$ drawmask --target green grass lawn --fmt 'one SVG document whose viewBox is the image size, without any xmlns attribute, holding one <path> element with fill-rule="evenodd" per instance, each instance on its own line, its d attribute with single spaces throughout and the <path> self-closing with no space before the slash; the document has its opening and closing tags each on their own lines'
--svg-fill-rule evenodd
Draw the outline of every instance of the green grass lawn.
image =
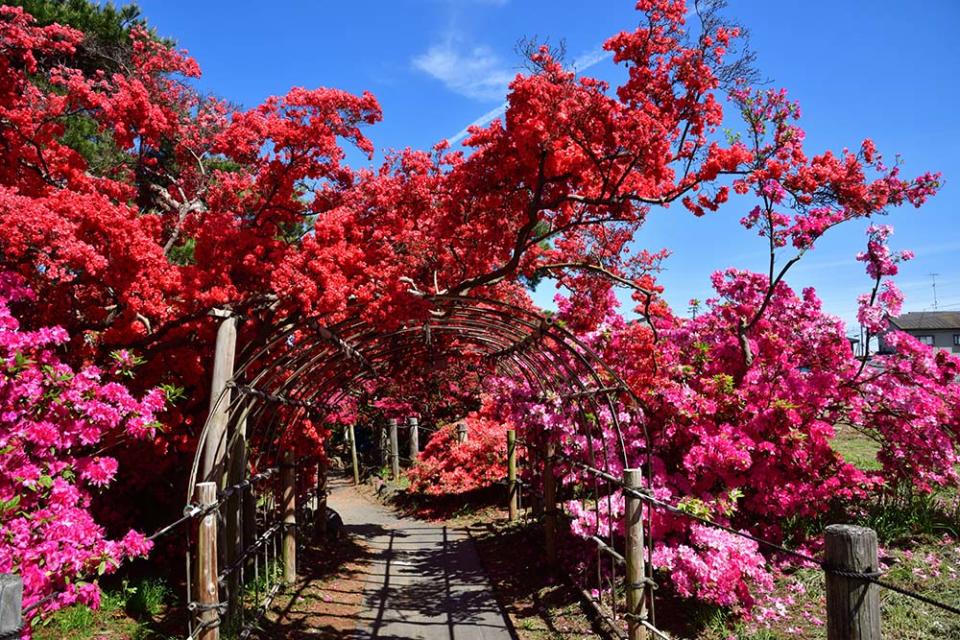
<svg viewBox="0 0 960 640">
<path fill-rule="evenodd" d="M 837 425 L 837 436 L 832 442 L 832 447 L 849 462 L 858 468 L 865 471 L 875 471 L 881 468 L 876 456 L 880 448 L 877 442 L 846 425 Z"/>
<path fill-rule="evenodd" d="M 172 625 L 164 618 L 172 596 L 170 588 L 160 580 L 147 579 L 112 590 L 105 590 L 99 609 L 94 610 L 84 605 L 74 605 L 52 613 L 44 619 L 34 623 L 34 640 L 98 640 L 102 638 L 112 640 L 165 640 L 180 637 L 175 630 L 183 625 Z"/>
</svg>

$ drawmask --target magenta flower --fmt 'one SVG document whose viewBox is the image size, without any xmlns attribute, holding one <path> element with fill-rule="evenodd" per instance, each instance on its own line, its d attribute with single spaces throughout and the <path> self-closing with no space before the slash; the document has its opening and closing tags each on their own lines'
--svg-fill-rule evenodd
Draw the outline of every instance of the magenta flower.
<svg viewBox="0 0 960 640">
<path fill-rule="evenodd" d="M 156 414 L 164 408 L 165 398 L 161 390 L 150 391 L 142 400 L 135 399 L 122 384 L 104 381 L 102 372 L 92 366 L 75 371 L 58 360 L 53 348 L 67 340 L 67 333 L 56 327 L 23 332 L 8 303 L 30 297 L 17 276 L 0 272 L 0 358 L 6 365 L 0 369 L 0 502 L 11 507 L 0 511 L 0 571 L 18 573 L 24 579 L 24 604 L 28 606 L 54 591 L 62 594 L 42 606 L 34 615 L 76 602 L 97 606 L 100 598 L 99 587 L 88 579 L 100 572 L 114 571 L 123 559 L 146 555 L 152 546 L 141 534 L 131 531 L 119 542 L 111 541 L 90 513 L 90 489 L 107 487 L 118 471 L 116 458 L 90 455 L 90 451 L 108 436 L 124 432 L 139 439 L 154 433 Z"/>
</svg>

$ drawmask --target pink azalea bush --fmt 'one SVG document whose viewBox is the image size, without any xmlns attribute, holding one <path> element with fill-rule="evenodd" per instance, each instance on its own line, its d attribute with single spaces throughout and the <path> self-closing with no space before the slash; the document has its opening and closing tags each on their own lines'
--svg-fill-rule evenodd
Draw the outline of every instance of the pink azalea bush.
<svg viewBox="0 0 960 640">
<path fill-rule="evenodd" d="M 668 574 L 672 584 L 679 595 L 717 604 L 738 610 L 749 609 L 753 606 L 756 593 L 765 593 L 773 588 L 773 577 L 767 569 L 766 559 L 759 552 L 757 543 L 747 539 L 706 525 L 694 524 L 690 528 L 686 542 L 660 545 L 655 548 L 653 556 L 654 565 Z"/>
<path fill-rule="evenodd" d="M 12 274 L 0 273 L 0 510 L 0 572 L 19 574 L 24 580 L 24 607 L 54 593 L 60 594 L 43 605 L 34 615 L 79 602 L 95 607 L 100 603 L 97 576 L 114 571 L 123 559 L 145 556 L 152 546 L 141 533 L 131 530 L 119 539 L 109 539 L 103 527 L 94 520 L 90 510 L 92 493 L 109 486 L 117 471 L 117 460 L 100 452 L 123 437 L 142 439 L 152 436 L 159 426 L 155 416 L 167 403 L 161 390 L 152 390 L 138 401 L 123 385 L 108 380 L 109 374 L 89 365 L 76 371 L 59 360 L 56 350 L 67 342 L 68 334 L 57 326 L 24 331 L 10 308 L 17 303 L 31 301 L 34 295 Z M 130 354 L 118 354 L 118 368 L 130 365 Z"/>
<path fill-rule="evenodd" d="M 685 319 L 664 311 L 650 316 L 657 333 L 642 323 L 623 321 L 610 298 L 607 313 L 595 313 L 592 325 L 578 325 L 578 336 L 600 354 L 634 390 L 643 406 L 641 419 L 618 416 L 630 466 L 644 465 L 642 422 L 652 441 L 653 495 L 705 518 L 779 542 L 803 544 L 802 529 L 790 529 L 786 523 L 809 521 L 872 496 L 886 495 L 900 485 L 923 491 L 957 483 L 958 445 L 960 438 L 960 358 L 934 350 L 905 334 L 889 330 L 888 317 L 899 313 L 902 297 L 891 278 L 910 253 L 889 250 L 890 227 L 873 225 L 868 230 L 868 249 L 861 256 L 874 289 L 862 298 L 865 329 L 895 349 L 892 353 L 874 354 L 868 362 L 854 355 L 840 319 L 825 314 L 813 289 L 795 293 L 783 280 L 771 286 L 768 276 L 732 269 L 712 275 L 717 296 L 707 301 L 695 319 Z M 763 602 L 774 571 L 754 543 L 653 507 L 654 566 L 669 576 L 680 595 L 747 612 L 754 603 Z M 586 430 L 591 428 L 594 441 L 618 442 L 611 419 L 602 407 L 586 427 L 572 403 L 544 397 L 522 381 L 496 377 L 496 400 L 527 440 L 552 437 L 566 456 L 587 460 Z M 622 532 L 623 497 L 616 492 L 607 500 L 567 500 L 573 534 L 586 538 Z M 880 471 L 866 472 L 848 463 L 832 446 L 840 425 L 864 433 L 879 443 Z M 623 469 L 619 446 L 596 448 L 598 465 L 617 476 Z M 581 484 L 587 477 L 582 470 L 561 465 L 563 484 Z M 574 306 L 560 303 L 557 321 L 582 322 Z M 745 332 L 742 326 L 754 316 L 758 320 Z"/>
</svg>

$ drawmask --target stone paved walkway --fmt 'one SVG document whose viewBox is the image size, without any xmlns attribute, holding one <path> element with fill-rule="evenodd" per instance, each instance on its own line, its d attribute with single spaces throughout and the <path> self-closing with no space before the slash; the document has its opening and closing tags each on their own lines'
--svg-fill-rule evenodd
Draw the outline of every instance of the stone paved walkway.
<svg viewBox="0 0 960 640">
<path fill-rule="evenodd" d="M 514 637 L 494 597 L 473 542 L 462 529 L 398 518 L 391 510 L 361 495 L 346 481 L 332 481 L 328 504 L 342 516 L 347 532 L 370 550 L 372 560 L 364 571 L 364 610 L 359 619 L 356 638 L 366 640 L 510 640 Z"/>
</svg>

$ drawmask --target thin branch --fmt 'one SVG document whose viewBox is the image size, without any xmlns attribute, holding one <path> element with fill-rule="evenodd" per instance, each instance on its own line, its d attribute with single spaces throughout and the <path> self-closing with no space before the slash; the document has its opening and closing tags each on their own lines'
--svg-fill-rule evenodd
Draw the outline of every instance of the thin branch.
<svg viewBox="0 0 960 640">
<path fill-rule="evenodd" d="M 557 263 L 539 266 L 538 269 L 545 270 L 578 269 L 597 273 L 622 285 L 647 295 L 653 296 L 654 292 L 641 286 L 634 281 L 616 274 L 604 267 L 599 263 L 595 264 L 574 262 L 567 262 L 563 263 Z"/>
</svg>

